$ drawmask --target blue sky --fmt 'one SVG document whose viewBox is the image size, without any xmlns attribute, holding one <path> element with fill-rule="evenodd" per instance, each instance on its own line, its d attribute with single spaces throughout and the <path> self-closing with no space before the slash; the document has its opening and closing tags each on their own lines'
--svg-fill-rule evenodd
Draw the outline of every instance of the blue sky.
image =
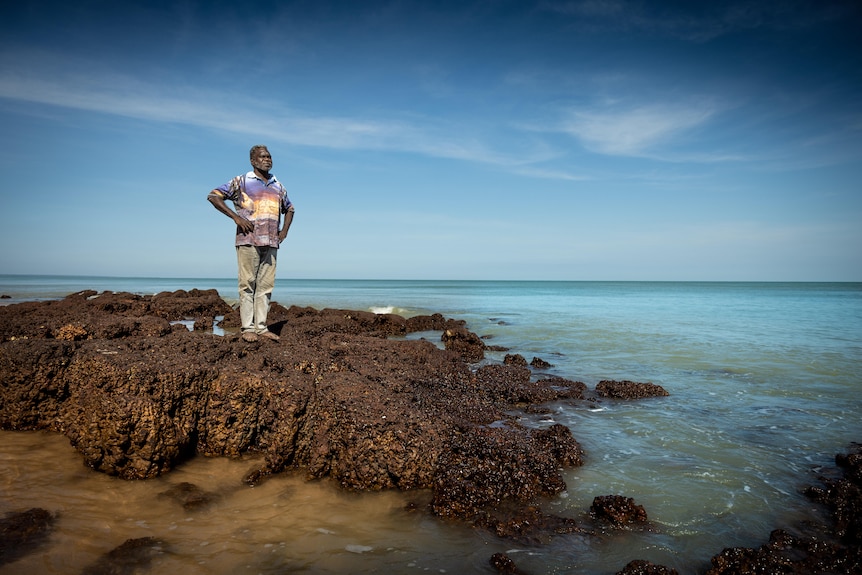
<svg viewBox="0 0 862 575">
<path fill-rule="evenodd" d="M 309 2 L 83 2 L 22 2 L 0 8 L 0 102 L 2 193 L 0 273 L 186 277 L 233 277 L 233 224 L 205 201 L 209 190 L 248 170 L 248 148 L 267 143 L 275 161 L 273 171 L 289 190 L 298 212 L 279 259 L 279 278 L 862 281 L 862 5 L 855 1 L 717 2 L 702 3 L 628 0 Z"/>
</svg>

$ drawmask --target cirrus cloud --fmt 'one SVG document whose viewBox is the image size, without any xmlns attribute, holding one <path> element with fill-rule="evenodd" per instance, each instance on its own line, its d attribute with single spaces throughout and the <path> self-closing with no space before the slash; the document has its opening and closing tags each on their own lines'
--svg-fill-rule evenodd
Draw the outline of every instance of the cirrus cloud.
<svg viewBox="0 0 862 575">
<path fill-rule="evenodd" d="M 653 154 L 657 146 L 671 142 L 673 137 L 695 128 L 705 123 L 713 117 L 715 110 L 712 105 L 678 106 L 660 104 L 656 105 L 646 105 L 620 110 L 573 110 L 563 125 L 563 131 L 578 139 L 584 147 L 591 151 L 609 155 L 632 156 L 647 156 Z"/>
</svg>

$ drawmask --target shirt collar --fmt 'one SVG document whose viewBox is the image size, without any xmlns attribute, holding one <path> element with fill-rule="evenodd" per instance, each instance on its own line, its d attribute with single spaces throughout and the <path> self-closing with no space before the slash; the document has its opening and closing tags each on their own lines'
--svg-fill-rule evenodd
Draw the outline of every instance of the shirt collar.
<svg viewBox="0 0 862 575">
<path fill-rule="evenodd" d="M 253 178 L 263 182 L 264 180 L 260 178 L 253 170 L 246 173 L 246 178 Z M 270 179 L 264 183 L 267 185 L 269 185 L 277 181 L 276 177 L 272 173 Z"/>
</svg>

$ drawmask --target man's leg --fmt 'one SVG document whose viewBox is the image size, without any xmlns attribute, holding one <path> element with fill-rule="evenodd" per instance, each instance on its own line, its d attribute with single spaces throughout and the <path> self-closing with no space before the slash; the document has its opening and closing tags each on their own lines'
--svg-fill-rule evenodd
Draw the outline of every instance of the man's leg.
<svg viewBox="0 0 862 575">
<path fill-rule="evenodd" d="M 277 248 L 267 247 L 269 248 L 259 248 L 259 264 L 257 272 L 256 289 L 254 295 L 254 328 L 256 332 L 261 333 L 267 332 L 267 317 L 270 305 L 271 297 L 274 288 L 276 276 L 276 270 Z"/>
<path fill-rule="evenodd" d="M 257 285 L 257 273 L 259 266 L 259 256 L 257 248 L 253 246 L 237 246 L 239 305 L 242 332 L 255 331 L 255 309 L 255 292 Z"/>
</svg>

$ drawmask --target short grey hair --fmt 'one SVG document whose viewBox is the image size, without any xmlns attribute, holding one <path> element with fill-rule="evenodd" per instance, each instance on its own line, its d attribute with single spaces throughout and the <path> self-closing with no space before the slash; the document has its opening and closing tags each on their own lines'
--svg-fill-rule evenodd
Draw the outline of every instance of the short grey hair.
<svg viewBox="0 0 862 575">
<path fill-rule="evenodd" d="M 254 158 L 258 151 L 262 150 L 266 150 L 268 153 L 268 149 L 267 146 L 263 145 L 255 145 L 251 147 L 250 152 L 250 159 L 254 159 Z"/>
</svg>

